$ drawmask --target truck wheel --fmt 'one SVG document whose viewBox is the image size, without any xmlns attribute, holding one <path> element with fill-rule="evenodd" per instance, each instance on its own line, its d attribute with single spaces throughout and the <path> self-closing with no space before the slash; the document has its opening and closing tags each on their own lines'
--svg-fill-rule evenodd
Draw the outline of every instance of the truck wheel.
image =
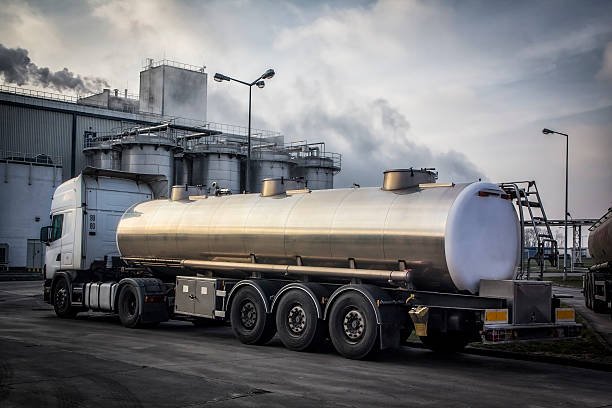
<svg viewBox="0 0 612 408">
<path fill-rule="evenodd" d="M 276 313 L 276 325 L 279 337 L 281 341 L 288 349 L 296 351 L 304 351 L 313 349 L 320 345 L 324 338 L 324 322 L 318 319 L 316 306 L 312 298 L 307 294 L 300 290 L 290 290 L 280 300 Z"/>
<path fill-rule="evenodd" d="M 593 305 L 592 310 L 596 313 L 605 313 L 607 310 L 607 306 L 605 302 L 597 299 L 593 299 L 592 302 Z"/>
<path fill-rule="evenodd" d="M 230 317 L 231 325 L 235 335 L 243 344 L 255 344 L 259 345 L 267 343 L 275 334 L 274 319 L 266 313 L 265 306 L 261 297 L 257 291 L 251 287 L 244 287 L 239 290 L 231 304 Z"/>
<path fill-rule="evenodd" d="M 64 278 L 60 278 L 56 283 L 54 287 L 53 294 L 53 303 L 55 312 L 58 317 L 63 318 L 74 318 L 78 312 L 78 310 L 71 306 L 70 289 L 68 281 Z"/>
<path fill-rule="evenodd" d="M 353 292 L 349 292 L 340 296 L 337 301 L 333 303 L 329 317 L 329 333 L 333 344 L 338 353 L 345 357 L 353 359 L 362 359 L 367 357 L 377 350 L 376 344 L 378 337 L 378 327 L 375 312 L 372 305 L 361 295 Z"/>
<path fill-rule="evenodd" d="M 420 338 L 422 342 L 426 347 L 435 352 L 448 354 L 461 352 L 466 347 L 469 342 L 467 337 L 464 333 L 458 332 L 451 332 L 443 333 L 434 331 L 425 336 L 421 336 Z"/>
<path fill-rule="evenodd" d="M 121 290 L 118 301 L 118 312 L 121 323 L 124 327 L 133 328 L 138 327 L 140 320 L 140 297 L 139 297 L 136 289 L 131 285 L 126 285 Z"/>
</svg>

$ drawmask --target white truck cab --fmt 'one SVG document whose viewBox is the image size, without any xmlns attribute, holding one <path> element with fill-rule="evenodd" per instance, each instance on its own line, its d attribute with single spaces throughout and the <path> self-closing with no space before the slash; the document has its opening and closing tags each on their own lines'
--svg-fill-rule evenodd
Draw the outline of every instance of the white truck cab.
<svg viewBox="0 0 612 408">
<path fill-rule="evenodd" d="M 98 266 L 102 268 L 115 257 L 120 257 L 116 244 L 116 229 L 121 216 L 128 208 L 137 203 L 165 195 L 167 191 L 167 182 L 163 176 L 143 175 L 117 171 L 86 168 L 80 175 L 63 183 L 56 189 L 52 201 L 50 217 L 52 225 L 41 228 L 41 241 L 47 245 L 45 260 L 44 276 L 45 282 L 51 282 L 58 271 L 92 271 Z"/>
</svg>

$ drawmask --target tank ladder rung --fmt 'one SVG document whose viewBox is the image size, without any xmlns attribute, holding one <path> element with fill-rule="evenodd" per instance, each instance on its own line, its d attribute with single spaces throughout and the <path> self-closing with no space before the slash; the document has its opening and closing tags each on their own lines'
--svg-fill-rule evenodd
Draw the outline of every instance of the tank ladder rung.
<svg viewBox="0 0 612 408">
<path fill-rule="evenodd" d="M 524 200 L 521 200 L 521 205 L 526 206 L 534 207 L 537 208 L 541 207 L 541 206 L 540 202 Z"/>
</svg>

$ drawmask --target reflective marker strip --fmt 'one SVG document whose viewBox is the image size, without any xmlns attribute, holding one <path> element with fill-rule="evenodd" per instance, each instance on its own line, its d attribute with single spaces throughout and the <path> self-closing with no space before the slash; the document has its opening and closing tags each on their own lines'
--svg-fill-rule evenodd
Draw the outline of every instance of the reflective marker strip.
<svg viewBox="0 0 612 408">
<path fill-rule="evenodd" d="M 417 323 L 413 326 L 415 326 L 415 331 L 417 336 L 427 336 L 427 325 L 424 323 Z"/>
<path fill-rule="evenodd" d="M 575 320 L 575 310 L 572 308 L 556 308 L 555 311 L 556 322 L 574 322 Z"/>
<path fill-rule="evenodd" d="M 485 324 L 493 324 L 508 323 L 508 309 L 485 309 Z"/>
</svg>

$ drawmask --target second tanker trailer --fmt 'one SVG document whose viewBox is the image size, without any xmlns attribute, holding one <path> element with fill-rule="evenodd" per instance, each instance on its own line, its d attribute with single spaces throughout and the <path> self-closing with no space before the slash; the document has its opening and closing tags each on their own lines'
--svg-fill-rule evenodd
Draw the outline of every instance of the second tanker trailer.
<svg viewBox="0 0 612 408">
<path fill-rule="evenodd" d="M 584 275 L 583 280 L 583 289 L 586 306 L 598 313 L 609 313 L 612 318 L 612 208 L 609 208 L 607 212 L 589 228 L 588 247 L 594 263 Z"/>
<path fill-rule="evenodd" d="M 171 199 L 154 199 L 157 179 L 128 173 L 87 169 L 80 176 L 59 186 L 52 203 L 52 225 L 41 230 L 41 239 L 46 242 L 45 296 L 62 318 L 87 310 L 117 313 L 125 327 L 153 325 L 173 317 L 195 321 L 228 320 L 238 340 L 248 344 L 264 344 L 276 334 L 289 350 L 310 350 L 329 338 L 339 353 L 350 358 L 362 358 L 379 349 L 396 347 L 414 331 L 433 350 L 457 351 L 473 340 L 506 341 L 521 338 L 575 335 L 579 329 L 570 309 L 560 308 L 547 282 L 512 281 L 519 253 L 520 228 L 511 200 L 497 185 L 489 183 L 435 184 L 435 174 L 427 169 L 385 171 L 382 188 L 358 188 L 327 190 L 288 189 L 288 180 L 265 180 L 261 194 L 213 195 L 192 192 L 186 187 L 174 187 Z M 116 234 L 117 250 L 107 241 Z"/>
</svg>

